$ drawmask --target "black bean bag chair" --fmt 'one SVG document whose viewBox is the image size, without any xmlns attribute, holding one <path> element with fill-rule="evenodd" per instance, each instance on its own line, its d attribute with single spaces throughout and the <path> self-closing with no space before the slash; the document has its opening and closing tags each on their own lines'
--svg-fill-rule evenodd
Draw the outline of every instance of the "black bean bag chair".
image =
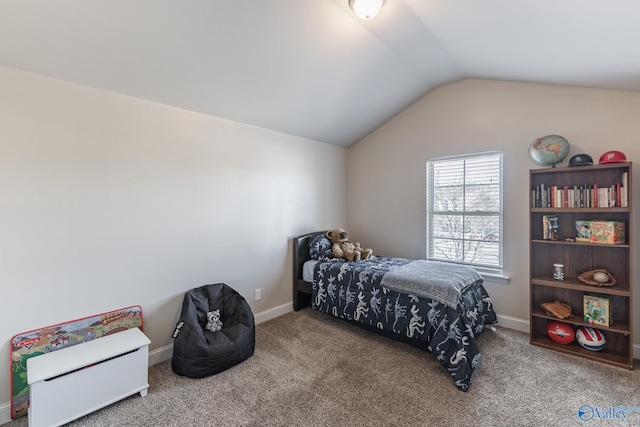
<svg viewBox="0 0 640 427">
<path fill-rule="evenodd" d="M 193 378 L 201 378 L 221 372 L 247 359 L 254 353 L 255 341 L 255 320 L 250 307 L 246 300 L 232 288 L 223 283 L 204 286 L 190 290 L 185 294 L 180 318 L 173 335 L 174 340 L 172 364 L 172 369 L 176 374 Z M 222 329 L 215 331 L 206 330 L 207 313 L 219 309 Z"/>
</svg>

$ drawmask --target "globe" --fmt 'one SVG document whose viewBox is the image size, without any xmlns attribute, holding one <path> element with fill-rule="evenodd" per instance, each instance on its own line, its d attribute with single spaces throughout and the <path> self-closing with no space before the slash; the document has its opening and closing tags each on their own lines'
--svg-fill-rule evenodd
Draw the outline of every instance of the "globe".
<svg viewBox="0 0 640 427">
<path fill-rule="evenodd" d="M 565 158 L 569 152 L 569 144 L 567 140 L 561 136 L 557 135 L 548 135 L 541 138 L 537 138 L 529 147 L 529 157 L 537 164 L 543 166 L 554 166 Z"/>
</svg>

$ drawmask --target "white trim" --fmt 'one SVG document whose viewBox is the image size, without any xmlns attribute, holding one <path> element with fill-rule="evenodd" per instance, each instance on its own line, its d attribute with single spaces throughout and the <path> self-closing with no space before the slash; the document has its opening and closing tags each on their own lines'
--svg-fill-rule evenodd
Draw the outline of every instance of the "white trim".
<svg viewBox="0 0 640 427">
<path fill-rule="evenodd" d="M 149 352 L 149 366 L 155 365 L 165 361 L 171 359 L 173 352 L 173 344 L 167 345 Z"/>
<path fill-rule="evenodd" d="M 1 405 L 0 406 L 0 425 L 11 422 L 12 421 L 11 416 L 10 406 L 10 402 L 7 402 Z"/>
<path fill-rule="evenodd" d="M 258 324 L 268 321 L 292 311 L 293 311 L 293 302 L 289 302 L 281 305 L 261 312 L 254 315 L 255 323 Z M 173 352 L 173 344 L 169 344 L 149 352 L 149 366 L 151 366 L 171 359 Z M 10 402 L 6 402 L 0 405 L 0 425 L 11 422 L 11 411 Z"/>
<path fill-rule="evenodd" d="M 530 330 L 529 321 L 525 319 L 517 318 L 511 316 L 503 315 L 498 314 L 498 326 L 504 327 L 510 329 L 511 329 L 529 334 Z"/>
<path fill-rule="evenodd" d="M 504 284 L 509 283 L 511 277 L 500 274 L 493 273 L 489 273 L 478 271 L 478 273 L 482 276 L 485 281 L 496 283 L 502 283 Z"/>
<path fill-rule="evenodd" d="M 502 275 L 504 250 L 504 154 L 501 149 L 492 151 L 450 156 L 428 159 L 426 163 L 426 259 L 430 261 L 450 262 L 455 264 L 466 265 L 477 269 L 480 274 L 484 271 L 490 274 Z M 437 254 L 436 246 L 442 249 L 446 249 L 448 244 L 439 245 L 434 242 L 438 239 L 451 242 L 457 241 L 471 242 L 472 237 L 466 233 L 450 235 L 438 235 L 435 230 L 437 218 L 449 218 L 453 216 L 460 219 L 466 223 L 466 217 L 480 218 L 485 217 L 490 218 L 497 217 L 499 222 L 498 229 L 498 259 L 490 265 L 462 259 L 452 259 L 461 257 L 465 258 L 466 254 Z M 467 189 L 476 187 L 477 183 L 472 182 L 471 177 L 480 176 L 491 179 L 491 187 L 495 186 L 494 178 L 497 171 L 499 177 L 497 184 L 497 199 L 499 204 L 497 212 L 489 207 L 475 209 L 465 203 L 458 207 L 440 206 L 437 200 L 441 200 L 435 188 L 445 188 L 456 189 L 466 194 Z M 483 163 L 468 164 L 477 159 Z M 488 250 L 480 250 L 480 253 L 489 254 Z M 484 241 L 494 243 L 493 239 Z M 504 276 L 501 281 L 509 280 Z M 494 190 L 489 191 L 495 197 Z M 493 163 L 498 162 L 497 169 Z M 435 171 L 442 171 L 442 175 Z M 466 200 L 465 194 L 461 197 Z"/>
<path fill-rule="evenodd" d="M 260 312 L 254 315 L 255 323 L 259 324 L 293 311 L 293 303 L 291 302 Z M 167 345 L 149 352 L 149 365 L 151 366 L 165 361 L 171 359 L 173 352 L 173 344 Z"/>
<path fill-rule="evenodd" d="M 293 311 L 293 302 L 289 302 L 273 308 L 261 312 L 255 315 L 255 323 L 260 324 L 278 317 L 290 312 Z"/>
<path fill-rule="evenodd" d="M 529 334 L 530 330 L 528 320 L 505 315 L 498 314 L 498 325 L 506 328 L 515 330 Z M 290 302 L 259 313 L 254 316 L 257 324 L 263 323 L 292 311 L 293 311 L 293 303 Z M 170 359 L 172 356 L 173 345 L 171 344 L 154 350 L 149 353 L 149 366 L 154 365 Z M 0 405 L 0 425 L 11 422 L 10 409 L 10 401 Z M 640 344 L 634 344 L 633 349 L 634 359 L 640 359 Z"/>
<path fill-rule="evenodd" d="M 530 325 L 528 320 L 498 314 L 498 326 L 504 327 L 510 329 L 516 330 L 528 334 L 530 333 Z M 633 359 L 640 359 L 640 344 L 635 343 L 632 345 L 633 351 Z"/>
</svg>

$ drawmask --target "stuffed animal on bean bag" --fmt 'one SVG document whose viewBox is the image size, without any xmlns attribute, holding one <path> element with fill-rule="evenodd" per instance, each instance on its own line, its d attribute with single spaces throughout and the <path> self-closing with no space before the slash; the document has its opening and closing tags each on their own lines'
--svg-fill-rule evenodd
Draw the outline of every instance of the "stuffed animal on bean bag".
<svg viewBox="0 0 640 427">
<path fill-rule="evenodd" d="M 209 331 L 215 332 L 222 329 L 223 324 L 220 318 L 220 309 L 218 309 L 207 313 L 207 323 L 205 327 Z"/>
<path fill-rule="evenodd" d="M 367 260 L 373 253 L 372 249 L 364 249 L 360 247 L 360 243 L 358 242 L 353 243 L 348 240 L 348 236 L 346 231 L 342 229 L 335 229 L 327 232 L 326 235 L 332 242 L 332 251 L 335 258 L 344 258 L 349 261 Z"/>
</svg>

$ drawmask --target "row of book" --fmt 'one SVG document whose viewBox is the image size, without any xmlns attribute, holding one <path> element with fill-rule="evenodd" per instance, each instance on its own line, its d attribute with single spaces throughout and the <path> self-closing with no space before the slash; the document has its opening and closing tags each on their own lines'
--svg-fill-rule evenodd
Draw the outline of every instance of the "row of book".
<svg viewBox="0 0 640 427">
<path fill-rule="evenodd" d="M 624 172 L 621 181 L 614 185 L 602 187 L 596 184 L 580 186 L 558 186 L 554 185 L 548 186 L 541 184 L 532 189 L 531 199 L 532 207 L 555 208 L 596 208 L 625 207 L 629 207 L 628 182 L 628 173 Z"/>
</svg>

